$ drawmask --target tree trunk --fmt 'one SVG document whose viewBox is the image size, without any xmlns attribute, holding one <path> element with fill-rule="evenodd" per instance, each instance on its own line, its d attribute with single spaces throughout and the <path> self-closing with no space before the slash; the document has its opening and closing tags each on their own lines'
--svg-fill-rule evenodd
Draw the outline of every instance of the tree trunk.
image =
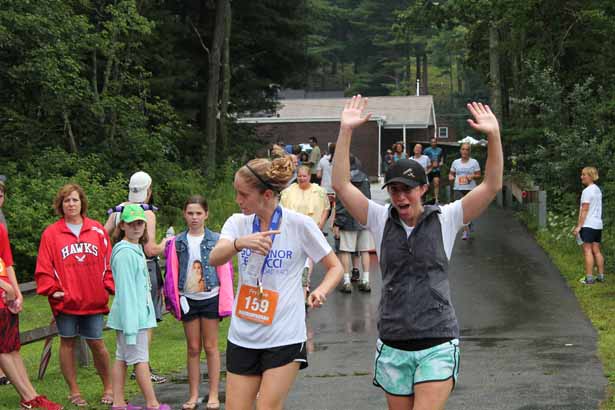
<svg viewBox="0 0 615 410">
<path fill-rule="evenodd" d="M 498 29 L 494 24 L 490 24 L 489 29 L 489 50 L 490 72 L 490 82 L 491 106 L 492 110 L 500 122 L 500 125 L 502 122 L 502 93 L 500 60 L 499 49 L 499 34 Z"/>
<path fill-rule="evenodd" d="M 218 102 L 220 84 L 221 52 L 224 43 L 225 23 L 225 14 L 227 10 L 227 3 L 231 0 L 216 0 L 216 16 L 212 44 L 209 55 L 209 67 L 208 84 L 206 108 L 206 116 L 207 120 L 206 127 L 206 133 L 208 154 L 206 167 L 209 172 L 215 170 L 216 166 L 217 133 L 218 107 Z"/>
<path fill-rule="evenodd" d="M 453 57 L 451 52 L 450 51 L 448 56 L 449 58 L 448 64 L 449 62 L 449 103 L 452 108 L 453 104 L 454 85 L 453 72 Z"/>
<path fill-rule="evenodd" d="M 94 99 L 97 104 L 100 100 L 99 95 L 98 84 L 97 61 L 97 51 L 95 47 L 92 51 L 92 66 L 91 79 L 91 83 Z"/>
<path fill-rule="evenodd" d="M 462 94 L 464 89 L 463 84 L 463 67 L 462 58 L 461 56 L 457 56 L 456 63 L 457 71 L 456 69 L 457 75 L 457 90 L 459 94 Z"/>
<path fill-rule="evenodd" d="M 64 122 L 64 129 L 68 138 L 69 152 L 73 153 L 77 153 L 78 151 L 75 137 L 73 133 L 72 128 L 68 114 L 67 110 L 65 108 L 62 113 Z"/>
<path fill-rule="evenodd" d="M 428 81 L 428 60 L 427 53 L 424 53 L 423 58 L 422 64 L 423 68 L 422 73 L 422 85 L 421 90 L 422 88 L 424 96 L 429 94 Z"/>
<path fill-rule="evenodd" d="M 222 79 L 220 113 L 220 122 L 219 126 L 220 136 L 220 141 L 223 152 L 226 152 L 228 147 L 228 108 L 230 96 L 231 71 L 230 66 L 230 43 L 232 19 L 232 10 L 230 0 L 226 4 L 227 9 L 225 13 L 224 25 L 225 26 L 223 60 L 222 62 L 223 66 L 221 71 Z"/>
</svg>

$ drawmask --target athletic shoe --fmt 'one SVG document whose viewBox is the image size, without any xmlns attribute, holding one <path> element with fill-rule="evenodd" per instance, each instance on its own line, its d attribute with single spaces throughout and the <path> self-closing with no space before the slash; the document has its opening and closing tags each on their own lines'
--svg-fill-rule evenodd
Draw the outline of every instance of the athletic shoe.
<svg viewBox="0 0 615 410">
<path fill-rule="evenodd" d="M 167 382 L 167 378 L 161 375 L 157 374 L 154 370 L 150 368 L 150 378 L 153 384 L 162 384 Z M 136 380 L 136 373 L 133 371 L 130 376 L 131 381 L 132 380 Z"/>
<path fill-rule="evenodd" d="M 595 277 L 595 281 L 598 282 L 605 282 L 605 276 L 603 275 L 599 275 Z"/>
<path fill-rule="evenodd" d="M 366 292 L 371 292 L 371 287 L 369 281 L 361 281 L 358 286 L 359 291 Z"/>
<path fill-rule="evenodd" d="M 580 283 L 583 284 L 587 285 L 591 285 L 595 284 L 596 280 L 594 279 L 589 279 L 586 277 L 584 277 L 580 279 Z"/>
<path fill-rule="evenodd" d="M 0 385 L 10 385 L 11 383 L 7 376 L 2 376 L 1 378 L 0 376 Z"/>
<path fill-rule="evenodd" d="M 360 272 L 357 268 L 353 268 L 351 272 L 351 282 L 358 282 L 360 278 Z"/>
<path fill-rule="evenodd" d="M 156 373 L 155 372 L 153 369 L 150 369 L 152 383 L 157 384 L 162 384 L 167 382 L 167 378 L 163 376 Z"/>
<path fill-rule="evenodd" d="M 24 410 L 34 409 L 57 410 L 61 410 L 64 408 L 59 404 L 51 401 L 46 398 L 46 396 L 40 395 L 29 401 L 20 401 L 20 408 Z"/>
<path fill-rule="evenodd" d="M 468 240 L 470 236 L 468 231 L 463 231 L 462 238 L 462 240 Z"/>
<path fill-rule="evenodd" d="M 351 283 L 347 282 L 348 283 L 344 283 L 340 289 L 341 292 L 344 293 L 352 293 L 352 287 Z"/>
</svg>

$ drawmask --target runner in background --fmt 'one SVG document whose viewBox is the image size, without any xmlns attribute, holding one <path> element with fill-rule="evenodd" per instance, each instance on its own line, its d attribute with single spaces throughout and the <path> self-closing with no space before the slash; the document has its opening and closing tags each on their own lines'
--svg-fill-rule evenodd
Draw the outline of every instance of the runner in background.
<svg viewBox="0 0 615 410">
<path fill-rule="evenodd" d="M 432 167 L 432 163 L 431 159 L 427 156 L 423 154 L 423 146 L 419 143 L 415 143 L 413 150 L 413 155 L 409 158 L 418 162 L 419 162 L 424 169 L 426 174 L 430 172 Z"/>
<path fill-rule="evenodd" d="M 439 192 L 441 172 L 441 168 L 444 163 L 444 152 L 442 148 L 437 146 L 437 140 L 435 137 L 430 139 L 430 147 L 424 150 L 425 155 L 429 157 L 431 161 L 432 165 L 431 171 L 428 175 L 428 180 L 432 188 L 433 186 L 433 192 L 434 204 L 439 204 Z"/>
<path fill-rule="evenodd" d="M 335 209 L 335 193 L 333 189 L 332 190 L 331 177 L 332 165 L 335 152 L 335 143 L 330 143 L 328 147 L 328 153 L 322 157 L 319 163 L 317 170 L 317 176 L 320 180 L 320 186 L 326 191 L 329 203 L 329 209 L 327 217 L 328 220 L 332 213 Z"/>
<path fill-rule="evenodd" d="M 320 179 L 318 176 L 318 169 L 319 163 L 321 159 L 321 151 L 317 141 L 317 137 L 312 137 L 308 140 L 312 148 L 309 158 L 309 163 L 311 174 L 311 181 L 319 185 L 320 183 Z"/>
<path fill-rule="evenodd" d="M 457 159 L 453 162 L 449 171 L 449 181 L 454 182 L 454 200 L 459 200 L 465 196 L 477 186 L 476 180 L 481 178 L 481 171 L 478 161 L 470 157 L 471 145 L 468 143 L 463 143 L 460 148 L 461 158 Z M 467 241 L 470 237 L 470 232 L 472 228 L 472 223 L 471 220 L 464 227 L 462 239 Z"/>
<path fill-rule="evenodd" d="M 342 275 L 341 265 L 315 222 L 309 217 L 279 206 L 279 193 L 286 187 L 293 172 L 292 160 L 286 156 L 274 160 L 262 159 L 251 160 L 236 172 L 234 182 L 237 202 L 242 213 L 232 215 L 223 226 L 220 239 L 210 255 L 210 264 L 217 266 L 228 262 L 233 256 L 238 255 L 239 276 L 237 293 L 228 336 L 226 363 L 227 370 L 226 409 L 234 410 L 260 409 L 282 409 L 300 368 L 307 367 L 305 310 L 301 276 L 305 261 L 308 256 L 316 263 L 321 262 L 326 270 L 324 279 L 308 296 L 309 307 L 318 307 L 325 303 L 326 297 L 336 286 Z"/>
</svg>

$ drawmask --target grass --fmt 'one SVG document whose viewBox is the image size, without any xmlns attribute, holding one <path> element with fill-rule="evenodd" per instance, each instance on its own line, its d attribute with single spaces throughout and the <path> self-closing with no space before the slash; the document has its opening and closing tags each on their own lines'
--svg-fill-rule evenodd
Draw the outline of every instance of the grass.
<svg viewBox="0 0 615 410">
<path fill-rule="evenodd" d="M 182 325 L 170 315 L 165 315 L 163 320 L 154 331 L 154 337 L 150 351 L 150 362 L 159 373 L 172 377 L 186 367 L 186 344 Z M 59 339 L 55 337 L 53 341 L 52 357 L 44 379 L 40 381 L 36 379 L 43 342 L 37 342 L 22 346 L 21 355 L 28 370 L 29 376 L 38 392 L 57 402 L 68 404 L 66 399 L 68 391 L 59 367 L 58 353 Z M 27 296 L 25 302 L 25 309 L 20 315 L 20 331 L 24 331 L 48 325 L 51 319 L 51 312 L 46 298 L 39 296 Z M 108 406 L 97 405 L 102 392 L 102 386 L 94 367 L 78 368 L 78 381 L 84 398 L 91 404 L 87 409 L 101 409 L 108 410 Z M 0 386 L 0 410 L 14 410 L 19 408 L 19 397 L 15 390 L 12 386 Z M 220 323 L 219 346 L 221 351 L 226 351 L 226 337 L 230 320 L 226 319 Z M 115 332 L 107 329 L 104 333 L 104 339 L 113 361 L 115 350 Z M 135 381 L 128 380 L 126 388 L 127 398 L 140 394 Z"/>
<path fill-rule="evenodd" d="M 582 252 L 569 233 L 570 229 L 574 225 L 574 221 L 554 219 L 550 215 L 549 220 L 549 228 L 534 232 L 538 242 L 549 255 L 575 294 L 583 310 L 591 321 L 598 334 L 598 354 L 603 365 L 604 373 L 608 379 L 607 396 L 601 404 L 600 410 L 615 410 L 615 319 L 615 272 L 606 272 L 607 282 L 590 286 L 580 284 L 579 280 L 583 275 L 584 269 Z M 607 240 L 605 246 L 610 245 Z M 603 252 L 607 254 L 611 252 Z"/>
</svg>

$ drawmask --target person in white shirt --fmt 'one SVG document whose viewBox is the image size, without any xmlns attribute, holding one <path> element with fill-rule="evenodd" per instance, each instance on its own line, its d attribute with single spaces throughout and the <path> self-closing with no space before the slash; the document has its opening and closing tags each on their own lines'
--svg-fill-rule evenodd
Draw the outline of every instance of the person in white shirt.
<svg viewBox="0 0 615 410">
<path fill-rule="evenodd" d="M 305 308 L 301 277 L 306 257 L 325 266 L 326 272 L 322 281 L 310 294 L 307 301 L 310 307 L 320 307 L 342 278 L 342 266 L 318 227 L 312 218 L 279 206 L 279 192 L 286 187 L 293 172 L 292 160 L 286 156 L 274 160 L 256 159 L 250 161 L 236 172 L 234 182 L 236 199 L 242 213 L 233 215 L 224 223 L 220 238 L 210 255 L 210 264 L 216 266 L 227 263 L 234 255 L 238 256 L 238 287 L 228 337 L 226 364 L 227 369 L 226 408 L 234 410 L 253 409 L 258 395 L 258 409 L 281 409 L 300 368 L 307 368 Z"/>
<path fill-rule="evenodd" d="M 368 100 L 358 95 L 348 101 L 342 113 L 332 179 L 334 189 L 353 217 L 370 231 L 374 237 L 382 273 L 382 295 L 379 305 L 377 354 L 374 369 L 374 383 L 385 391 L 389 410 L 408 409 L 443 409 L 453 388 L 458 372 L 459 346 L 459 326 L 451 303 L 448 276 L 448 265 L 456 234 L 463 224 L 475 218 L 485 210 L 502 186 L 503 172 L 503 156 L 498 121 L 488 106 L 477 102 L 466 105 L 473 118 L 467 122 L 476 131 L 487 135 L 489 142 L 485 177 L 482 183 L 460 200 L 444 206 L 423 206 L 421 196 L 429 189 L 424 169 L 415 161 L 400 159 L 386 172 L 385 185 L 390 197 L 390 206 L 384 206 L 367 199 L 350 181 L 349 152 L 353 130 L 370 120 L 370 114 L 362 116 Z"/>
<path fill-rule="evenodd" d="M 423 154 L 423 147 L 421 143 L 416 143 L 413 149 L 413 155 L 409 158 L 420 163 L 425 170 L 425 174 L 429 174 L 432 168 L 432 163 L 431 159 L 427 156 Z"/>
<path fill-rule="evenodd" d="M 449 181 L 454 182 L 453 191 L 454 189 L 454 199 L 457 200 L 462 198 L 477 186 L 476 181 L 481 177 L 480 166 L 477 160 L 470 157 L 470 151 L 471 147 L 469 143 L 463 143 L 460 148 L 461 158 L 454 160 L 449 170 Z M 462 239 L 467 241 L 470 237 L 470 232 L 471 220 L 464 228 Z"/>
<path fill-rule="evenodd" d="M 596 167 L 584 167 L 581 173 L 581 183 L 586 186 L 582 193 L 580 204 L 578 221 L 577 225 L 573 228 L 572 233 L 582 241 L 582 245 L 585 262 L 585 276 L 580 281 L 584 284 L 593 284 L 597 281 L 602 282 L 605 280 L 604 271 L 604 258 L 601 252 L 600 246 L 603 226 L 602 215 L 602 194 L 600 189 L 595 183 L 599 177 Z M 598 271 L 598 275 L 595 279 L 593 274 L 594 264 Z"/>
</svg>

